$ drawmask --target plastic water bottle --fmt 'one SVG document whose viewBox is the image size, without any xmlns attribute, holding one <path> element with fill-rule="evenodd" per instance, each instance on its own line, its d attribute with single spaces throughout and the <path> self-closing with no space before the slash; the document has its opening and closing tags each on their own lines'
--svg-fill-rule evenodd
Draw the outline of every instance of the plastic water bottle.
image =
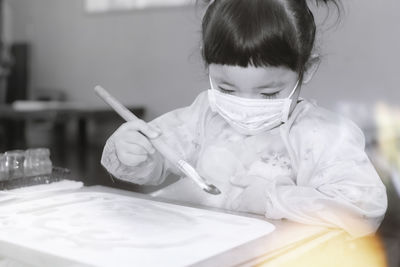
<svg viewBox="0 0 400 267">
<path fill-rule="evenodd" d="M 25 170 L 25 176 L 34 176 L 39 175 L 50 174 L 52 171 L 52 163 L 50 159 L 50 153 L 49 149 L 45 148 L 36 148 L 34 149 L 30 149 L 26 150 L 25 155 L 25 162 L 24 166 Z"/>
<path fill-rule="evenodd" d="M 7 179 L 8 177 L 8 170 L 6 168 L 6 156 L 2 153 L 0 153 L 0 181 L 3 181 Z"/>
<path fill-rule="evenodd" d="M 5 167 L 7 174 L 7 179 L 21 178 L 25 175 L 24 171 L 25 151 L 21 150 L 12 150 L 14 151 L 9 151 L 5 152 Z"/>
</svg>

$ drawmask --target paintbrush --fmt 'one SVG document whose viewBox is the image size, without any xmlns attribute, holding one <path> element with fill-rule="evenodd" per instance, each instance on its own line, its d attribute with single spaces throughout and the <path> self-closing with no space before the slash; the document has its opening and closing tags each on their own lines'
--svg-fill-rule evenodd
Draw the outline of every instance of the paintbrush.
<svg viewBox="0 0 400 267">
<path fill-rule="evenodd" d="M 197 173 L 197 171 L 187 162 L 183 159 L 160 138 L 158 137 L 156 138 L 149 138 L 150 141 L 155 148 L 159 151 L 162 156 L 173 164 L 184 174 L 191 179 L 201 188 L 206 192 L 215 195 L 222 193 L 219 189 L 212 184 L 209 183 Z M 101 98 L 119 114 L 124 120 L 128 121 L 141 120 L 137 117 L 117 100 L 102 87 L 97 85 L 94 89 L 97 95 Z"/>
</svg>

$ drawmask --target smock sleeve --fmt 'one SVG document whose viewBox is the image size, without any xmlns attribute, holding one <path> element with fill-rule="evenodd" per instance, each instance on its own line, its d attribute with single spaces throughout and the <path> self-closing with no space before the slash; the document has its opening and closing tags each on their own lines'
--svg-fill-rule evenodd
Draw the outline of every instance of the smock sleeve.
<svg viewBox="0 0 400 267">
<path fill-rule="evenodd" d="M 161 116 L 150 122 L 150 125 L 156 126 L 161 130 L 162 134 L 160 138 L 182 158 L 191 163 L 195 156 L 195 151 L 198 146 L 198 132 L 201 118 L 208 104 L 206 95 L 203 91 L 190 106 L 172 111 Z M 123 165 L 118 158 L 115 147 L 114 134 L 107 141 L 103 151 L 101 162 L 108 172 L 119 179 L 138 184 L 155 185 L 161 184 L 171 172 L 178 173 L 177 169 L 167 161 L 157 152 L 153 155 L 149 156 L 146 161 L 135 167 Z"/>
<path fill-rule="evenodd" d="M 387 206 L 386 190 L 381 180 L 364 151 L 364 137 L 362 131 L 352 122 L 327 111 L 322 111 L 319 115 L 301 121 L 290 130 L 287 129 L 288 143 L 297 168 L 297 178 L 291 183 L 289 179 L 278 179 L 267 186 L 266 191 L 267 198 L 266 217 L 274 219 L 280 219 L 284 218 L 303 223 L 342 228 L 354 236 L 362 236 L 375 232 L 384 216 Z"/>
</svg>

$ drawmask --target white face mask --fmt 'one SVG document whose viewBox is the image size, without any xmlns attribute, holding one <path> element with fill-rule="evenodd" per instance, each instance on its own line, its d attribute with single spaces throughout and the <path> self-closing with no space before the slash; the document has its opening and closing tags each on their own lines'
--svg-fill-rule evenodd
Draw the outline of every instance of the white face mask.
<svg viewBox="0 0 400 267">
<path fill-rule="evenodd" d="M 253 99 L 240 97 L 223 93 L 218 90 L 214 89 L 210 76 L 211 90 L 208 90 L 208 96 L 211 109 L 215 112 L 219 113 L 234 129 L 243 134 L 250 135 L 255 135 L 276 127 L 287 121 L 289 116 L 290 107 L 292 102 L 291 98 L 298 86 L 299 82 L 298 80 L 294 88 L 288 97 L 283 99 Z"/>
</svg>

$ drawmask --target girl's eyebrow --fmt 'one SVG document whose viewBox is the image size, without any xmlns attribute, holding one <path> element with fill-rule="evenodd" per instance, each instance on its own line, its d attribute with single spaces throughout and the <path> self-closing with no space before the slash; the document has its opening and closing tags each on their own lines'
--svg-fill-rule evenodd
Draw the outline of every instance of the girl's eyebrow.
<svg viewBox="0 0 400 267">
<path fill-rule="evenodd" d="M 256 89 L 260 89 L 271 88 L 280 87 L 284 85 L 284 83 L 282 82 L 271 82 L 271 83 L 264 85 L 256 87 Z"/>
<path fill-rule="evenodd" d="M 285 84 L 283 82 L 279 82 L 273 81 L 275 82 L 271 82 L 271 83 L 256 87 L 256 89 L 260 89 L 259 90 L 268 88 L 272 89 L 271 88 L 275 89 L 277 87 L 281 87 Z M 220 79 L 220 83 L 224 85 L 226 85 L 230 87 L 235 88 L 235 85 L 234 85 L 227 81 L 222 79 Z"/>
</svg>

